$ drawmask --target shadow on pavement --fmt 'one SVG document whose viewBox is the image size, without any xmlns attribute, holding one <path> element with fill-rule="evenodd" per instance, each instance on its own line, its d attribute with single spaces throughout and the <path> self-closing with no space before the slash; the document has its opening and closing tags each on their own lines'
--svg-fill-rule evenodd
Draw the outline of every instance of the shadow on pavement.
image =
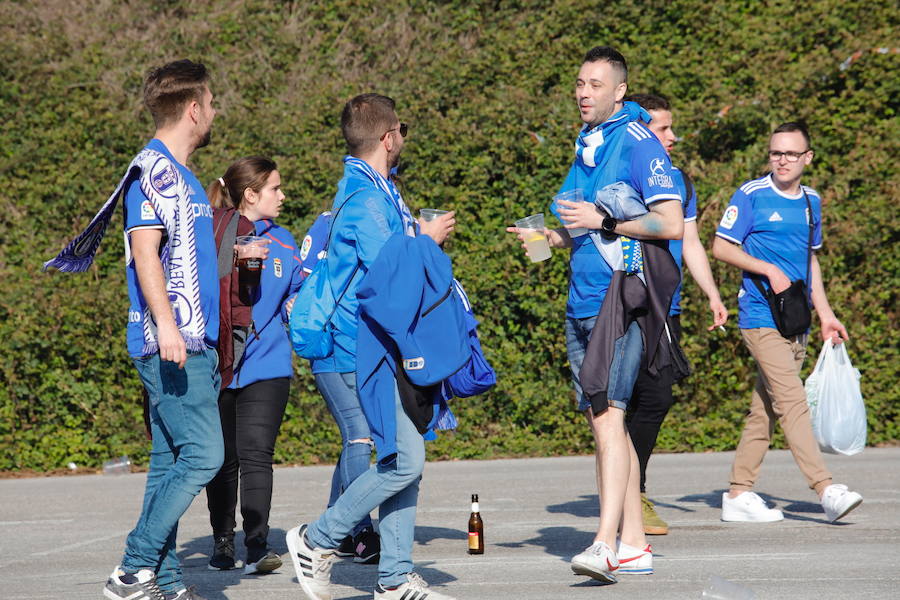
<svg viewBox="0 0 900 600">
<path fill-rule="evenodd" d="M 552 505 L 546 507 L 547 512 L 552 513 L 556 513 L 569 514 L 578 517 L 598 517 L 599 513 L 599 500 L 597 494 L 581 495 L 578 500 Z"/>
</svg>

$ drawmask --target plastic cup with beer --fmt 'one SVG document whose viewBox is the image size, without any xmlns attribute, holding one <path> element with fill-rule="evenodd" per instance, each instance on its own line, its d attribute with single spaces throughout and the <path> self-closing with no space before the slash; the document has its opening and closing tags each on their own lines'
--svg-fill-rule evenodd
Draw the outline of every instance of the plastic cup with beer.
<svg viewBox="0 0 900 600">
<path fill-rule="evenodd" d="M 581 189 L 575 189 L 560 193 L 554 196 L 554 204 L 553 202 L 554 213 L 559 216 L 557 212 L 560 207 L 557 202 L 561 200 L 569 202 L 584 202 L 584 196 Z M 569 235 L 573 238 L 588 234 L 589 230 L 586 228 L 567 228 Z M 568 223 L 560 216 L 560 220 L 565 225 Z"/>
<path fill-rule="evenodd" d="M 544 218 L 543 213 L 538 213 L 515 221 L 515 225 L 520 231 L 525 243 L 528 255 L 532 262 L 540 262 L 549 259 L 551 255 L 550 247 L 544 231 Z"/>
<path fill-rule="evenodd" d="M 429 208 L 420 209 L 419 214 L 422 221 L 427 222 L 431 221 L 442 215 L 447 213 L 448 211 L 444 210 Z"/>
<path fill-rule="evenodd" d="M 256 236 L 240 236 L 236 238 L 237 262 L 239 277 L 239 286 L 248 290 L 252 290 L 259 286 L 265 252 L 265 248 L 269 242 L 267 238 Z"/>
</svg>

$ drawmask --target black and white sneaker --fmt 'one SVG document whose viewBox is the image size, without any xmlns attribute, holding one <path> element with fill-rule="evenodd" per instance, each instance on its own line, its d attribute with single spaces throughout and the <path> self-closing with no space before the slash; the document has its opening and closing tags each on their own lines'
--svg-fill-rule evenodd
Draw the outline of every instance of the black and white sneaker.
<svg viewBox="0 0 900 600">
<path fill-rule="evenodd" d="M 395 588 L 390 589 L 377 585 L 374 592 L 374 600 L 455 600 L 453 597 L 433 591 L 429 588 L 427 583 L 417 573 L 407 573 L 407 582 Z"/>
<path fill-rule="evenodd" d="M 354 562 L 361 564 L 373 564 L 379 562 L 380 554 L 380 536 L 370 527 L 366 527 L 357 534 L 354 538 Z"/>
<path fill-rule="evenodd" d="M 164 598 L 167 600 L 207 600 L 206 598 L 199 595 L 193 585 L 188 588 L 179 590 L 178 592 L 173 592 L 164 594 Z"/>
<path fill-rule="evenodd" d="M 147 568 L 132 574 L 126 574 L 120 567 L 116 567 L 108 579 L 103 591 L 104 597 L 113 600 L 166 600 L 164 594 L 157 585 L 155 573 Z"/>
<path fill-rule="evenodd" d="M 248 552 L 247 558 L 244 569 L 245 575 L 270 573 L 281 567 L 283 563 L 280 557 L 273 551 L 264 548 L 262 551 Z"/>
<path fill-rule="evenodd" d="M 333 550 L 310 547 L 304 537 L 308 526 L 304 524 L 290 530 L 286 535 L 286 541 L 296 573 L 299 582 L 304 592 L 309 600 L 333 600 L 330 588 L 331 567 L 336 557 Z"/>
<path fill-rule="evenodd" d="M 234 534 L 214 537 L 214 545 L 213 554 L 208 565 L 209 570 L 229 570 L 235 568 L 235 557 Z"/>
</svg>

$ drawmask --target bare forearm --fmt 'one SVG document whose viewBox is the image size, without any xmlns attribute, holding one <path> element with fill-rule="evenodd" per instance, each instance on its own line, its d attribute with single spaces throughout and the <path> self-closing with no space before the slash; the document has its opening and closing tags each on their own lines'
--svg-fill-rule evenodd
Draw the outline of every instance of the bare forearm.
<svg viewBox="0 0 900 600">
<path fill-rule="evenodd" d="M 158 326 L 169 325 L 176 327 L 175 320 L 166 290 L 162 265 L 157 255 L 153 253 L 148 257 L 145 250 L 135 249 L 133 253 L 136 272 L 142 293 L 154 319 Z"/>
<path fill-rule="evenodd" d="M 753 257 L 746 253 L 741 247 L 722 238 L 716 237 L 713 244 L 712 253 L 715 258 L 743 270 L 765 276 L 771 271 L 772 264 Z"/>
<path fill-rule="evenodd" d="M 654 240 L 659 239 L 682 239 L 684 228 L 682 209 L 679 202 L 673 201 L 666 201 L 652 206 L 649 212 L 633 220 L 619 222 L 615 229 L 615 233 L 636 239 Z"/>
<path fill-rule="evenodd" d="M 816 256 L 814 254 L 811 258 L 810 272 L 811 276 L 811 296 L 813 305 L 820 318 L 833 317 L 834 315 L 827 298 L 822 278 L 820 266 Z"/>
<path fill-rule="evenodd" d="M 683 246 L 683 259 L 692 277 L 710 301 L 722 301 L 718 290 L 704 249 L 697 235 L 695 223 L 685 224 L 685 234 Z"/>
</svg>

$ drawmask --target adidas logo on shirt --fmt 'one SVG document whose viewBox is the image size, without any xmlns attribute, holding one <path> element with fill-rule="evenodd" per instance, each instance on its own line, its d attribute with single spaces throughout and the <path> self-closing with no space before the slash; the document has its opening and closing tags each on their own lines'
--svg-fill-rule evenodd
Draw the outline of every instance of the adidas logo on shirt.
<svg viewBox="0 0 900 600">
<path fill-rule="evenodd" d="M 783 220 L 783 219 L 777 211 L 773 212 L 769 219 L 769 222 L 779 222 Z"/>
</svg>

